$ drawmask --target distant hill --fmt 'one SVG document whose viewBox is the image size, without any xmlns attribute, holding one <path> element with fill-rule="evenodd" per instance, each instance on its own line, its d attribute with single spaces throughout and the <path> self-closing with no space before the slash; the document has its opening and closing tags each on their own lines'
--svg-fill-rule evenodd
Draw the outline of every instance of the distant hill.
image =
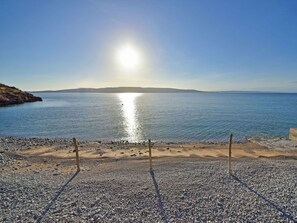
<svg viewBox="0 0 297 223">
<path fill-rule="evenodd" d="M 0 107 L 7 106 L 7 105 L 20 104 L 28 102 L 42 101 L 42 98 L 38 97 L 35 96 L 27 92 L 21 91 L 21 90 L 14 87 L 8 86 L 0 83 Z"/>
<path fill-rule="evenodd" d="M 197 93 L 202 91 L 200 91 L 189 89 L 184 89 L 164 88 L 155 88 L 149 87 L 145 88 L 141 87 L 108 87 L 106 88 L 86 88 L 68 89 L 52 91 L 35 91 L 35 93 Z"/>
</svg>

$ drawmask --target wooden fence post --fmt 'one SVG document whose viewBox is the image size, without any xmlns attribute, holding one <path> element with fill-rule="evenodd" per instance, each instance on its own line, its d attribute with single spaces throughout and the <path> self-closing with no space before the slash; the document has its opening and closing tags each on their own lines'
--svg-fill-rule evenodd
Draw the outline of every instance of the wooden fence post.
<svg viewBox="0 0 297 223">
<path fill-rule="evenodd" d="M 76 156 L 76 160 L 77 170 L 80 171 L 80 161 L 79 156 L 77 143 L 76 138 L 73 138 L 73 143 L 75 148 Z"/>
<path fill-rule="evenodd" d="M 231 156 L 232 142 L 233 135 L 234 134 L 230 133 L 229 142 L 229 149 L 228 164 L 228 172 L 230 176 L 231 173 Z"/>
<path fill-rule="evenodd" d="M 152 171 L 152 159 L 151 146 L 151 141 L 149 138 L 148 142 L 149 152 L 149 157 L 150 167 L 150 171 Z"/>
</svg>

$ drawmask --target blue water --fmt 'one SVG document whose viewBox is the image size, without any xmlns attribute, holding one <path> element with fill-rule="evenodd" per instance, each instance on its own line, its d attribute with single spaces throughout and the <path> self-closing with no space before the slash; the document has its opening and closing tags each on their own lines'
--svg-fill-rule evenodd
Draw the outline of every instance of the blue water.
<svg viewBox="0 0 297 223">
<path fill-rule="evenodd" d="M 81 94 L 71 93 L 43 93 L 39 94 L 45 101 L 0 108 L 0 136 L 34 137 L 63 138 L 76 137 L 80 139 L 113 140 L 141 141 L 150 138 L 154 140 L 175 141 L 226 141 L 229 133 L 233 132 L 236 140 L 241 140 L 248 136 L 277 136 L 288 137 L 290 127 L 297 127 L 297 94 L 262 94 L 250 93 L 246 94 L 230 93 L 191 93 L 169 94 L 138 94 L 134 93 L 108 94 L 85 93 Z"/>
</svg>

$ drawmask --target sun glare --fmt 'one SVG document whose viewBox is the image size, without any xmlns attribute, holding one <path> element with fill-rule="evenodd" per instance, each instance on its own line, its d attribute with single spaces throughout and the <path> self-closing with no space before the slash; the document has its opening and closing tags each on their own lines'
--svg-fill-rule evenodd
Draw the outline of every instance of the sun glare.
<svg viewBox="0 0 297 223">
<path fill-rule="evenodd" d="M 133 46 L 129 44 L 127 44 L 123 46 L 117 51 L 116 58 L 117 56 L 117 61 L 121 67 L 125 70 L 129 71 L 136 70 L 141 64 L 141 56 L 138 50 Z"/>
</svg>

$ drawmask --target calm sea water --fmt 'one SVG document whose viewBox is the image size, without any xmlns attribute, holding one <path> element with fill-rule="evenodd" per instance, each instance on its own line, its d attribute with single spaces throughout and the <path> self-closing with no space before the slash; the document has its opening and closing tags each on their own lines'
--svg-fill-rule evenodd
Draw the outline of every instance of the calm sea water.
<svg viewBox="0 0 297 223">
<path fill-rule="evenodd" d="M 241 140 L 248 136 L 279 136 L 288 137 L 290 127 L 297 127 L 297 94 L 266 94 L 208 93 L 152 94 L 125 93 L 117 94 L 109 94 L 85 93 L 81 94 L 71 93 L 44 93 L 39 94 L 45 101 L 0 108 L 0 136 L 36 137 L 59 138 L 65 138 L 76 137 L 80 139 L 113 140 L 141 141 L 150 138 L 154 140 L 175 141 L 227 141 L 229 132 L 233 132 L 236 140 Z"/>
</svg>

